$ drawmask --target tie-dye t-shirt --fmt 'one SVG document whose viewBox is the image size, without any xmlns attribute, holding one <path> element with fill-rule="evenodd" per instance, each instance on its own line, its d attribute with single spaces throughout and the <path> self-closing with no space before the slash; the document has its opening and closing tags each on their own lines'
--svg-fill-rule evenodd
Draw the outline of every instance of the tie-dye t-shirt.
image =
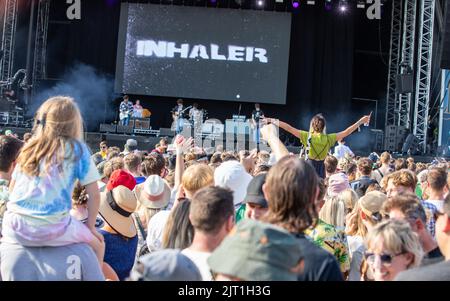
<svg viewBox="0 0 450 301">
<path fill-rule="evenodd" d="M 87 185 L 100 180 L 100 177 L 94 163 L 91 158 L 91 154 L 86 145 L 82 141 L 74 144 L 74 150 L 70 152 L 70 147 L 67 147 L 66 158 L 61 169 L 56 166 L 51 166 L 48 172 L 40 176 L 29 176 L 20 171 L 20 166 L 16 167 L 13 173 L 12 178 L 15 182 L 13 190 L 10 194 L 10 200 L 7 206 L 8 211 L 15 215 L 15 225 L 8 225 L 13 227 L 16 233 L 27 239 L 36 240 L 47 239 L 51 239 L 62 234 L 70 219 L 69 213 L 72 206 L 71 201 L 71 197 L 74 186 L 76 180 L 80 180 L 81 185 Z M 44 166 L 44 162 L 41 162 L 41 170 Z"/>
</svg>

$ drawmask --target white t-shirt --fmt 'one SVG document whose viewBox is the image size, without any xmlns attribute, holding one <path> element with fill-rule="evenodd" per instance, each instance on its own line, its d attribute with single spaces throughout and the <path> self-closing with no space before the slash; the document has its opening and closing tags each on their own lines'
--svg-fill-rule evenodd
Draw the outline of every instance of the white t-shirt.
<svg viewBox="0 0 450 301">
<path fill-rule="evenodd" d="M 349 281 L 360 281 L 361 277 L 360 269 L 363 259 L 365 249 L 363 237 L 359 236 L 347 236 L 347 239 L 349 247 L 349 254 L 351 258 L 350 270 L 349 275 Z"/>
<path fill-rule="evenodd" d="M 430 203 L 436 206 L 436 207 L 439 212 L 443 212 L 443 210 L 444 200 L 426 200 L 426 202 Z"/>
<path fill-rule="evenodd" d="M 162 210 L 157 213 L 149 220 L 148 225 L 146 242 L 149 249 L 152 252 L 162 249 L 162 237 L 168 218 L 170 214 L 170 210 Z"/>
<path fill-rule="evenodd" d="M 343 144 L 338 144 L 335 148 L 333 156 L 337 158 L 338 160 L 345 157 L 346 154 L 349 154 L 350 156 L 354 156 L 354 154 L 349 147 Z"/>
<path fill-rule="evenodd" d="M 183 254 L 193 261 L 198 268 L 202 276 L 203 281 L 211 281 L 213 280 L 209 265 L 208 266 L 207 260 L 211 254 L 210 252 L 203 252 L 193 251 L 189 249 L 183 249 L 181 253 Z"/>
</svg>

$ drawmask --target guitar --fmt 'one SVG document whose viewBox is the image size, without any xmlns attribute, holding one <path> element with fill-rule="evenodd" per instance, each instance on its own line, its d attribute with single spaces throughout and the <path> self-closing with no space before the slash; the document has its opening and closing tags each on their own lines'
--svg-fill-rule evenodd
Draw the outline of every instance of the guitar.
<svg viewBox="0 0 450 301">
<path fill-rule="evenodd" d="M 174 112 L 172 113 L 173 121 L 176 122 L 181 114 L 181 117 L 184 113 L 186 111 L 192 108 L 192 106 L 189 106 L 187 107 L 180 112 Z"/>
<path fill-rule="evenodd" d="M 121 121 L 127 118 L 131 117 L 131 113 L 128 109 L 127 111 L 120 112 L 120 116 L 119 114 L 120 121 Z"/>
</svg>

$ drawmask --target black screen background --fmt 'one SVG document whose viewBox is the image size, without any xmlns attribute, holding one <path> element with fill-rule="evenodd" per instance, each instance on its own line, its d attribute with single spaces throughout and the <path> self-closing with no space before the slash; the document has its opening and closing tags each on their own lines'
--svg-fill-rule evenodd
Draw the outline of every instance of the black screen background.
<svg viewBox="0 0 450 301">
<path fill-rule="evenodd" d="M 285 104 L 288 72 L 291 17 L 290 13 L 248 10 L 222 9 L 179 6 L 166 6 L 147 4 L 122 4 L 121 27 L 119 37 L 116 88 L 117 92 L 130 94 L 193 98 L 215 100 Z M 181 59 L 177 53 L 174 58 L 140 57 L 136 55 L 136 40 L 149 40 L 175 42 L 178 48 L 182 43 L 189 43 L 191 47 L 199 43 L 206 46 L 210 57 L 209 44 L 217 44 L 220 48 L 219 53 L 226 54 L 228 45 L 240 46 L 244 47 L 249 46 L 266 49 L 269 62 L 265 64 L 256 59 L 252 62 L 221 61 L 198 59 Z"/>
</svg>

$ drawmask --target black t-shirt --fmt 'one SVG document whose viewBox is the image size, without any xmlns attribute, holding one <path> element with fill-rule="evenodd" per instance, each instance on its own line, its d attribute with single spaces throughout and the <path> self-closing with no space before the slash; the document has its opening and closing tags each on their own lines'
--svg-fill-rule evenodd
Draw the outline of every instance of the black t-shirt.
<svg viewBox="0 0 450 301">
<path fill-rule="evenodd" d="M 314 245 L 311 241 L 306 238 L 304 234 L 295 234 L 299 241 L 304 257 L 304 272 L 298 275 L 298 281 L 344 281 L 343 276 L 340 270 L 339 264 L 337 262 L 334 256 L 328 252 Z"/>
<path fill-rule="evenodd" d="M 258 110 L 253 110 L 252 115 L 252 119 L 256 121 L 260 119 L 264 116 L 264 114 L 262 110 L 256 111 Z M 258 112 L 259 113 L 258 118 L 257 120 L 256 116 Z"/>
</svg>

